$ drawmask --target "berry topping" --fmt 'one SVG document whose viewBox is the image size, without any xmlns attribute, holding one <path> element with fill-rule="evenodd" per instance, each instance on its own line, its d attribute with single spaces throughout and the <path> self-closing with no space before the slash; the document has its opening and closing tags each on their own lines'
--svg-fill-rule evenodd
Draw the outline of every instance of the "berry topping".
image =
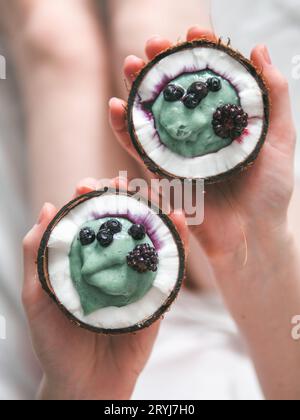
<svg viewBox="0 0 300 420">
<path fill-rule="evenodd" d="M 183 102 L 186 108 L 190 109 L 194 109 L 200 104 L 201 100 L 201 99 L 197 93 L 193 92 L 191 92 L 184 97 Z"/>
<path fill-rule="evenodd" d="M 100 228 L 100 230 L 106 230 L 110 231 L 113 235 L 121 232 L 122 230 L 122 225 L 118 220 L 112 219 L 103 224 Z"/>
<path fill-rule="evenodd" d="M 200 101 L 206 97 L 208 95 L 209 91 L 207 84 L 202 82 L 194 82 L 189 88 L 187 92 L 187 94 L 191 94 L 192 93 L 196 94 Z"/>
<path fill-rule="evenodd" d="M 111 231 L 103 229 L 102 230 L 100 229 L 97 235 L 97 239 L 101 246 L 106 247 L 110 246 L 112 244 L 113 240 L 114 239 L 113 234 Z"/>
<path fill-rule="evenodd" d="M 217 92 L 221 90 L 222 86 L 221 80 L 217 77 L 212 77 L 207 80 L 207 85 L 208 89 L 212 92 Z"/>
<path fill-rule="evenodd" d="M 91 244 L 95 241 L 96 237 L 95 233 L 92 229 L 88 228 L 83 228 L 80 232 L 79 237 L 80 241 L 83 246 L 86 246 Z"/>
<path fill-rule="evenodd" d="M 131 237 L 135 240 L 142 240 L 145 238 L 146 234 L 146 230 L 144 226 L 143 225 L 135 224 L 136 225 L 132 225 L 128 232 Z"/>
<path fill-rule="evenodd" d="M 240 106 L 228 104 L 224 106 L 219 108 L 218 108 L 214 114 L 212 124 L 216 135 L 220 137 L 225 139 L 230 138 L 234 140 L 240 137 L 243 133 L 245 129 L 248 125 L 248 116 Z"/>
<path fill-rule="evenodd" d="M 158 268 L 159 259 L 156 250 L 148 244 L 144 244 L 142 245 L 138 245 L 127 257 L 127 262 L 129 267 L 136 271 L 140 273 L 144 273 L 148 271 L 156 272 Z"/>
<path fill-rule="evenodd" d="M 184 96 L 185 92 L 183 88 L 179 86 L 172 84 L 171 84 L 167 86 L 164 91 L 164 97 L 167 102 L 174 102 L 179 100 Z"/>
</svg>

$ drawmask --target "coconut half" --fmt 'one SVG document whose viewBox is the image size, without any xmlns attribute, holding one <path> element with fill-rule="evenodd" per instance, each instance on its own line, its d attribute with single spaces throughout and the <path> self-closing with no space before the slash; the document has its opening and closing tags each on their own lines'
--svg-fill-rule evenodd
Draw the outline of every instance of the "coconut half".
<svg viewBox="0 0 300 420">
<path fill-rule="evenodd" d="M 263 79 L 250 61 L 234 50 L 221 42 L 213 42 L 205 40 L 200 40 L 182 44 L 168 50 L 159 55 L 142 70 L 133 84 L 128 103 L 128 125 L 133 144 L 149 169 L 161 177 L 195 180 L 201 179 L 209 183 L 221 181 L 246 168 L 254 162 L 265 140 L 269 124 L 269 99 L 268 90 Z"/>
<path fill-rule="evenodd" d="M 50 224 L 43 237 L 38 254 L 38 270 L 40 281 L 44 289 L 59 306 L 71 321 L 82 327 L 97 333 L 117 334 L 134 332 L 150 326 L 154 322 L 159 319 L 170 306 L 179 292 L 185 274 L 185 256 L 184 247 L 176 228 L 168 216 L 164 214 L 153 204 L 140 200 L 128 193 L 106 189 L 87 194 L 76 199 L 64 207 Z"/>
</svg>

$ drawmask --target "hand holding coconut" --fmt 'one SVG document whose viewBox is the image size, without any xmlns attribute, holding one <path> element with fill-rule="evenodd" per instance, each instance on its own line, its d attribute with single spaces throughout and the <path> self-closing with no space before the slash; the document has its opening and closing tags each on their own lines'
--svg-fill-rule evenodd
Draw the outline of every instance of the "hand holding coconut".
<svg viewBox="0 0 300 420">
<path fill-rule="evenodd" d="M 134 334 L 129 334 L 114 336 L 96 334 L 74 325 L 70 322 L 71 312 L 67 318 L 44 292 L 37 277 L 36 257 L 42 238 L 50 223 L 57 215 L 56 209 L 51 204 L 45 204 L 38 222 L 24 240 L 25 276 L 23 299 L 31 331 L 34 347 L 44 372 L 44 379 L 40 394 L 41 399 L 129 399 L 139 375 L 147 362 L 159 328 L 159 315 L 146 324 L 147 328 Z M 126 222 L 121 231 L 119 223 L 110 224 L 106 230 L 100 228 L 96 239 L 91 233 L 92 228 L 89 224 L 89 232 L 81 229 L 75 243 L 83 248 L 79 253 L 92 256 L 97 248 L 100 260 L 102 252 L 108 251 L 115 256 L 119 245 L 118 259 L 128 243 L 145 241 L 146 233 L 135 225 L 129 229 Z M 96 270 L 93 275 L 87 276 L 88 280 L 94 282 L 95 291 L 103 289 L 101 274 L 110 275 L 112 280 L 117 266 L 107 259 L 106 266 Z M 123 261 L 118 264 L 121 279 L 123 270 L 131 270 L 135 276 L 144 276 L 130 267 L 138 260 L 140 270 L 147 275 L 140 259 L 132 258 L 127 266 L 126 254 Z M 89 193 L 99 188 L 93 179 L 81 183 L 77 190 L 77 195 Z M 183 215 L 175 214 L 172 219 L 182 237 L 187 238 Z M 92 298 L 89 302 L 85 294 L 86 311 L 82 311 L 82 315 L 86 321 L 90 311 L 94 314 L 95 310 L 88 303 L 96 305 Z M 111 319 L 104 320 L 101 310 L 93 319 L 96 323 L 110 322 L 112 327 L 115 314 L 111 313 Z M 105 290 L 106 298 L 117 299 L 116 290 Z M 67 299 L 70 305 L 75 304 L 70 301 L 71 289 L 59 295 L 63 299 Z M 102 298 L 103 294 L 99 293 L 99 301 L 95 303 L 100 307 L 108 306 Z M 120 310 L 125 310 L 127 302 L 119 302 Z M 154 273 L 154 265 L 159 263 L 153 260 L 149 273 Z M 115 317 L 115 328 L 122 328 Z M 121 187 L 122 183 L 119 179 L 113 184 Z M 113 241 L 107 241 L 113 229 Z M 62 290 L 53 286 L 53 290 L 59 294 Z M 79 292 L 85 293 L 86 289 L 79 286 Z M 183 277 L 172 279 L 181 283 Z M 137 300 L 132 293 L 130 299 Z M 147 307 L 152 306 L 150 300 Z M 91 267 L 91 262 L 85 265 Z M 130 312 L 126 316 L 130 319 Z M 126 235 L 128 230 L 131 236 Z M 57 253 L 54 248 L 53 255 Z M 157 274 L 163 273 L 161 269 Z M 63 223 L 59 227 L 63 229 Z M 80 324 L 79 318 L 76 324 Z M 114 286 L 118 287 L 117 281 Z"/>
<path fill-rule="evenodd" d="M 299 347 L 290 338 L 291 319 L 299 311 L 300 299 L 298 258 L 292 237 L 288 229 L 287 213 L 293 189 L 293 166 L 296 135 L 293 122 L 287 82 L 273 65 L 266 47 L 258 45 L 251 54 L 251 63 L 247 63 L 237 55 L 230 55 L 245 66 L 244 73 L 251 73 L 261 90 L 242 90 L 243 105 L 235 102 L 234 93 L 226 84 L 225 76 L 215 81 L 215 92 L 209 91 L 210 79 L 217 75 L 198 74 L 201 85 L 197 94 L 193 91 L 191 81 L 178 77 L 171 81 L 165 77 L 159 84 L 157 78 L 166 57 L 182 53 L 189 59 L 186 48 L 194 46 L 174 47 L 168 41 L 157 38 L 149 41 L 146 48 L 148 59 L 153 60 L 148 68 L 138 57 L 128 57 L 125 63 L 125 75 L 131 83 L 137 79 L 131 92 L 129 107 L 129 128 L 127 122 L 126 103 L 117 99 L 110 100 L 110 118 L 112 127 L 118 139 L 125 149 L 140 162 L 144 161 L 150 170 L 160 176 L 194 179 L 198 177 L 206 181 L 205 210 L 204 224 L 192 229 L 194 233 L 210 260 L 217 282 L 231 312 L 247 339 L 266 395 L 271 398 L 299 398 L 299 378 L 291 372 L 298 372 L 300 356 Z M 206 117 L 209 113 L 209 105 L 214 94 L 218 104 L 227 99 L 232 109 L 215 109 L 210 128 L 194 113 L 202 108 Z M 188 34 L 188 42 L 196 40 L 194 55 L 200 54 L 197 49 L 202 38 L 219 46 L 216 36 L 193 27 Z M 154 101 L 139 104 L 137 99 L 163 85 L 163 95 Z M 148 104 L 148 119 L 156 121 L 157 132 L 149 133 L 141 114 Z M 192 117 L 201 122 L 202 137 L 193 137 Z M 244 75 L 232 69 L 226 80 L 242 80 Z M 185 64 L 184 59 L 173 60 L 174 67 L 169 72 L 180 73 L 179 67 Z M 193 159 L 199 159 L 194 171 L 188 172 L 193 166 Z M 182 125 L 173 131 L 173 126 L 179 119 Z M 208 67 L 216 68 L 216 61 L 212 60 Z M 225 90 L 220 98 L 220 81 Z M 186 124 L 182 124 L 182 115 L 187 115 Z M 153 144 L 159 136 L 161 144 Z M 164 151 L 157 156 L 156 150 Z M 222 50 L 226 55 L 226 45 Z M 269 97 L 272 106 L 269 110 Z M 192 166 L 186 165 L 187 159 Z M 230 113 L 234 117 L 229 121 Z M 174 166 L 175 161 L 182 162 Z"/>
</svg>

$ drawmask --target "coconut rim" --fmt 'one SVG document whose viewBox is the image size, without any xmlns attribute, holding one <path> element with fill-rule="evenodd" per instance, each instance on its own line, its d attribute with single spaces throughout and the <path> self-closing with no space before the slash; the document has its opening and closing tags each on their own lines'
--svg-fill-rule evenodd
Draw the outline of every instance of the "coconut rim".
<svg viewBox="0 0 300 420">
<path fill-rule="evenodd" d="M 168 310 L 177 297 L 183 283 L 185 276 L 186 269 L 185 265 L 186 261 L 185 248 L 183 242 L 175 225 L 172 221 L 169 216 L 164 213 L 161 208 L 154 204 L 149 200 L 139 197 L 140 200 L 147 206 L 155 210 L 156 214 L 167 227 L 171 233 L 178 251 L 179 267 L 177 280 L 171 293 L 163 305 L 159 307 L 157 311 L 151 316 L 132 326 L 124 328 L 108 329 L 95 327 L 81 321 L 72 314 L 60 301 L 56 295 L 51 284 L 48 268 L 48 246 L 49 240 L 54 229 L 66 215 L 70 213 L 74 208 L 87 201 L 93 198 L 101 197 L 106 194 L 110 194 L 121 195 L 133 198 L 137 194 L 127 191 L 120 191 L 110 188 L 104 188 L 104 189 L 91 192 L 80 196 L 74 199 L 64 206 L 51 221 L 46 230 L 43 236 L 39 247 L 37 259 L 37 270 L 40 283 L 43 289 L 55 303 L 64 314 L 72 323 L 81 328 L 97 334 L 116 335 L 134 333 L 149 327 L 161 318 Z"/>
<path fill-rule="evenodd" d="M 265 142 L 269 127 L 270 121 L 270 104 L 269 90 L 261 72 L 254 65 L 250 60 L 245 57 L 238 51 L 233 49 L 230 45 L 230 43 L 226 44 L 222 43 L 222 38 L 215 42 L 208 40 L 206 38 L 178 44 L 166 50 L 159 54 L 144 67 L 138 74 L 132 85 L 129 96 L 127 107 L 127 119 L 128 129 L 132 143 L 142 160 L 149 170 L 153 173 L 170 180 L 174 179 L 178 179 L 182 182 L 189 180 L 194 184 L 200 180 L 204 180 L 205 184 L 212 184 L 225 181 L 254 164 Z M 262 93 L 262 98 L 264 109 L 263 128 L 259 139 L 255 148 L 249 156 L 233 168 L 229 170 L 213 176 L 204 178 L 189 178 L 175 175 L 162 168 L 153 160 L 148 156 L 136 133 L 133 118 L 133 112 L 135 104 L 135 100 L 140 86 L 150 70 L 163 59 L 175 53 L 182 51 L 199 47 L 216 49 L 226 53 L 241 64 L 256 81 Z"/>
</svg>

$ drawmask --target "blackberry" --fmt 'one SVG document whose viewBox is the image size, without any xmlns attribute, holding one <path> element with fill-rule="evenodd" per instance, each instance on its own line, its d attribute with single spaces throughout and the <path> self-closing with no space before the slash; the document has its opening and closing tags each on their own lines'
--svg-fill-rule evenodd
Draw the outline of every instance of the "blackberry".
<svg viewBox="0 0 300 420">
<path fill-rule="evenodd" d="M 118 220 L 112 219 L 103 224 L 100 228 L 100 230 L 107 230 L 111 232 L 112 234 L 116 234 L 121 232 L 122 230 L 122 225 Z"/>
<path fill-rule="evenodd" d="M 221 80 L 217 77 L 212 77 L 207 80 L 207 84 L 208 88 L 211 92 L 217 92 L 221 90 L 222 86 Z"/>
<path fill-rule="evenodd" d="M 187 94 L 191 94 L 192 93 L 196 94 L 200 101 L 205 98 L 208 94 L 209 93 L 209 89 L 206 83 L 200 82 L 194 82 L 189 88 L 187 92 Z"/>
<path fill-rule="evenodd" d="M 171 84 L 167 86 L 164 91 L 164 97 L 167 102 L 174 102 L 178 101 L 184 96 L 185 92 L 185 91 L 182 87 L 172 84 Z"/>
<path fill-rule="evenodd" d="M 129 267 L 136 271 L 140 273 L 145 273 L 148 271 L 156 272 L 158 268 L 159 259 L 156 250 L 148 244 L 144 244 L 142 245 L 138 245 L 127 257 L 127 263 Z"/>
<path fill-rule="evenodd" d="M 95 241 L 96 237 L 95 232 L 91 229 L 86 227 L 81 230 L 79 234 L 79 239 L 82 245 L 85 246 L 92 244 Z"/>
<path fill-rule="evenodd" d="M 190 109 L 194 109 L 200 104 L 201 100 L 198 94 L 194 92 L 191 92 L 184 97 L 183 102 L 186 108 Z"/>
<path fill-rule="evenodd" d="M 248 114 L 245 113 L 242 107 L 234 105 L 228 104 L 218 108 L 214 114 L 212 124 L 216 135 L 220 137 L 225 139 L 230 138 L 234 140 L 240 137 L 243 133 L 245 129 L 248 125 Z"/>
<path fill-rule="evenodd" d="M 114 239 L 113 234 L 111 231 L 103 229 L 102 230 L 100 229 L 97 235 L 97 239 L 100 245 L 104 247 L 107 247 L 111 245 Z"/>
<path fill-rule="evenodd" d="M 128 232 L 131 237 L 135 240 L 142 240 L 145 238 L 146 234 L 146 230 L 144 226 L 143 225 L 135 224 L 136 225 L 132 225 Z"/>
</svg>

